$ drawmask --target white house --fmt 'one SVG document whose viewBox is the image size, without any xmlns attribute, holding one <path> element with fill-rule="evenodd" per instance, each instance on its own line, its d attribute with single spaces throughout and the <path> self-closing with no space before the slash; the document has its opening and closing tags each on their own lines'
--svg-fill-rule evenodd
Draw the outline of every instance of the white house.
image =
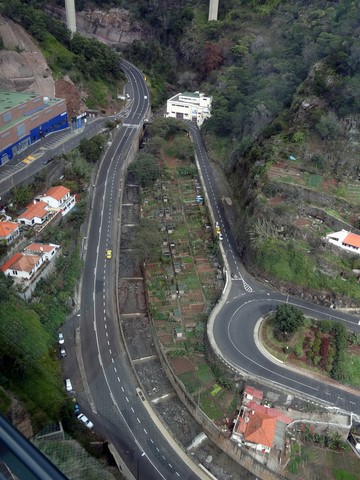
<svg viewBox="0 0 360 480">
<path fill-rule="evenodd" d="M 62 216 L 65 216 L 75 205 L 75 196 L 72 196 L 69 189 L 63 186 L 56 186 L 50 188 L 44 195 L 36 197 L 35 200 L 37 202 L 44 202 L 48 205 L 49 209 L 57 212 L 61 211 Z"/>
<path fill-rule="evenodd" d="M 7 244 L 9 244 L 13 241 L 19 236 L 20 232 L 19 224 L 15 222 L 7 221 L 0 221 L 0 242 Z"/>
<path fill-rule="evenodd" d="M 4 274 L 10 276 L 22 279 L 30 279 L 40 267 L 44 261 L 44 258 L 40 255 L 29 255 L 17 252 L 7 262 L 0 267 Z"/>
<path fill-rule="evenodd" d="M 24 212 L 17 217 L 17 222 L 26 225 L 31 226 L 35 224 L 42 224 L 49 218 L 50 214 L 48 206 L 45 202 L 40 201 L 32 204 L 28 206 Z"/>
<path fill-rule="evenodd" d="M 177 94 L 168 100 L 167 101 L 167 105 L 165 117 L 169 117 L 196 122 L 199 127 L 203 124 L 204 120 L 211 117 L 211 113 L 212 97 L 205 96 L 205 93 L 195 92 L 194 93 L 188 92 Z"/>
<path fill-rule="evenodd" d="M 360 254 L 360 235 L 355 234 L 347 231 L 343 229 L 343 230 L 326 235 L 326 240 L 330 243 L 344 250 L 354 253 Z"/>
<path fill-rule="evenodd" d="M 0 267 L 4 274 L 16 278 L 30 280 L 34 275 L 46 261 L 50 262 L 53 257 L 60 246 L 55 244 L 43 244 L 35 243 L 26 247 L 21 253 L 19 252 L 15 253 L 11 258 Z"/>
<path fill-rule="evenodd" d="M 43 256 L 45 261 L 46 260 L 51 261 L 52 258 L 60 247 L 60 245 L 52 244 L 33 243 L 24 248 L 24 253 L 27 254 L 37 254 Z"/>
</svg>

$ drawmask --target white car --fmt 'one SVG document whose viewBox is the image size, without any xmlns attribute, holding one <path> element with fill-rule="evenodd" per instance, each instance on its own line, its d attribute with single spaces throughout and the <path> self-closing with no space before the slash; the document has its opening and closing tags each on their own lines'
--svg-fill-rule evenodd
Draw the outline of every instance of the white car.
<svg viewBox="0 0 360 480">
<path fill-rule="evenodd" d="M 64 337 L 63 333 L 59 333 L 58 336 L 58 342 L 60 345 L 64 344 Z"/>
<path fill-rule="evenodd" d="M 223 240 L 223 236 L 220 232 L 218 236 L 218 237 L 221 242 Z"/>
<path fill-rule="evenodd" d="M 92 429 L 94 425 L 93 424 L 84 414 L 79 414 L 77 418 L 84 424 L 87 428 Z"/>
<path fill-rule="evenodd" d="M 72 386 L 70 379 L 66 379 L 65 381 L 65 385 L 66 389 L 68 392 L 72 392 L 73 389 Z"/>
</svg>

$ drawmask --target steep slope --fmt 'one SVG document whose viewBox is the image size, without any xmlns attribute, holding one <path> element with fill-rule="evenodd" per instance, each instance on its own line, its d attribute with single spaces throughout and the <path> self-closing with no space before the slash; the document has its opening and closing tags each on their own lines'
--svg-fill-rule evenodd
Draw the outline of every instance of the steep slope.
<svg viewBox="0 0 360 480">
<path fill-rule="evenodd" d="M 20 25 L 10 20 L 0 16 L 0 35 L 3 40 L 4 45 L 4 49 L 0 50 L 0 82 L 1 88 L 23 92 L 36 92 L 51 97 L 55 97 L 55 83 L 51 72 L 45 59 L 40 50 L 33 40 Z"/>
</svg>

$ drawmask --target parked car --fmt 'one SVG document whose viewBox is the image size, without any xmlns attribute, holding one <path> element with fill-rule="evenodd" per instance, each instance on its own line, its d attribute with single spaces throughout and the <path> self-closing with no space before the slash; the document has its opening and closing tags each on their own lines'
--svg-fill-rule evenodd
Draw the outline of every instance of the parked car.
<svg viewBox="0 0 360 480">
<path fill-rule="evenodd" d="M 67 391 L 70 392 L 73 390 L 72 386 L 71 381 L 70 379 L 66 379 L 65 382 L 65 386 Z"/>
<path fill-rule="evenodd" d="M 92 429 L 94 425 L 93 424 L 84 414 L 80 414 L 79 413 L 78 418 L 87 428 Z"/>
<path fill-rule="evenodd" d="M 66 352 L 65 347 L 61 347 L 60 350 L 60 355 L 62 358 L 66 357 Z"/>
<path fill-rule="evenodd" d="M 47 165 L 53 161 L 53 158 L 50 158 L 44 161 L 43 162 L 44 165 Z"/>
<path fill-rule="evenodd" d="M 218 237 L 221 242 L 223 240 L 223 236 L 222 233 L 219 233 Z"/>
<path fill-rule="evenodd" d="M 74 406 L 75 415 L 78 416 L 80 415 L 80 411 L 78 403 L 75 403 Z"/>
<path fill-rule="evenodd" d="M 59 333 L 58 336 L 58 342 L 60 345 L 64 344 L 64 337 L 63 333 Z"/>
</svg>

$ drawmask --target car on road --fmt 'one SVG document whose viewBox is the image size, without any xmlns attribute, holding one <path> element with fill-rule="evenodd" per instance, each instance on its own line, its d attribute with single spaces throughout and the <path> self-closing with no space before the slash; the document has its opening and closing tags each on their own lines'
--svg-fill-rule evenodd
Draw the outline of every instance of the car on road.
<svg viewBox="0 0 360 480">
<path fill-rule="evenodd" d="M 93 424 L 84 414 L 80 414 L 79 413 L 78 418 L 87 428 L 92 429 L 94 425 Z"/>
<path fill-rule="evenodd" d="M 80 415 L 80 411 L 79 404 L 77 403 L 75 403 L 74 406 L 75 415 L 78 416 Z"/>
<path fill-rule="evenodd" d="M 111 259 L 112 257 L 112 251 L 111 249 L 107 249 L 106 252 L 106 257 L 107 259 Z"/>
<path fill-rule="evenodd" d="M 73 390 L 72 386 L 71 381 L 70 379 L 66 379 L 65 382 L 65 387 L 68 392 L 71 392 Z"/>
<path fill-rule="evenodd" d="M 130 96 L 127 92 L 126 97 L 126 99 L 130 99 Z"/>
<path fill-rule="evenodd" d="M 64 337 L 63 333 L 59 333 L 58 336 L 58 342 L 60 345 L 64 344 Z"/>
<path fill-rule="evenodd" d="M 64 346 L 63 345 L 60 349 L 60 355 L 62 358 L 66 357 L 66 351 Z"/>
<path fill-rule="evenodd" d="M 223 236 L 221 232 L 218 234 L 218 237 L 221 242 L 223 240 Z"/>
<path fill-rule="evenodd" d="M 43 164 L 46 165 L 47 165 L 53 161 L 53 158 L 49 158 L 49 159 L 43 161 Z"/>
</svg>

